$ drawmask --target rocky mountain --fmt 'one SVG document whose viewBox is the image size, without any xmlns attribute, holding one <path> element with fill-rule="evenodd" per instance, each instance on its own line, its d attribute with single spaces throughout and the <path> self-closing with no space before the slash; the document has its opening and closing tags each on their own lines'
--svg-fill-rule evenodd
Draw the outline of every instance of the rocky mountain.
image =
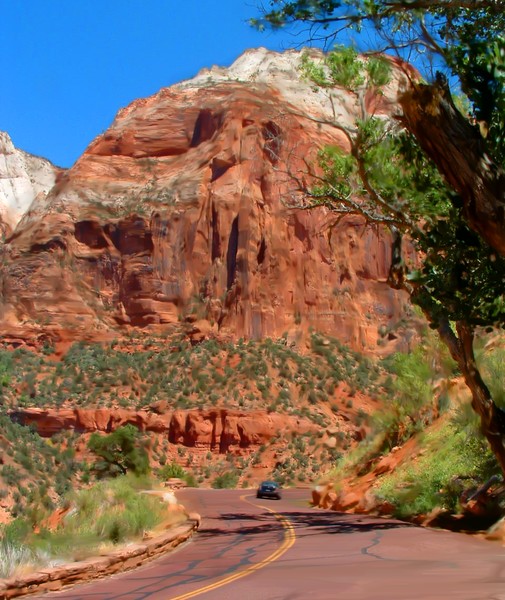
<svg viewBox="0 0 505 600">
<path fill-rule="evenodd" d="M 48 191 L 54 186 L 58 174 L 61 170 L 45 159 L 30 154 L 15 148 L 8 134 L 0 131 L 0 238 L 5 238 L 11 233 L 36 198 L 39 202 L 44 199 Z"/>
<path fill-rule="evenodd" d="M 401 343 L 394 330 L 404 323 L 409 310 L 408 297 L 386 285 L 391 251 L 388 233 L 366 226 L 359 217 L 337 220 L 327 209 L 308 211 L 291 207 L 297 201 L 297 181 L 305 176 L 307 162 L 316 161 L 319 148 L 330 143 L 348 151 L 348 140 L 337 125 L 349 125 L 359 112 L 355 96 L 343 90 L 315 91 L 300 75 L 301 52 L 289 51 L 281 54 L 261 49 L 247 51 L 228 69 L 216 67 L 121 109 L 109 129 L 95 139 L 72 168 L 62 174 L 47 195 L 39 193 L 4 244 L 0 280 L 0 327 L 5 339 L 101 339 L 134 326 L 159 332 L 177 323 L 198 321 L 206 332 L 250 338 L 287 336 L 294 341 L 311 329 L 329 332 L 359 351 L 377 351 L 379 344 L 390 349 Z M 398 74 L 382 95 L 369 90 L 365 98 L 369 108 L 386 117 L 392 115 L 402 76 Z"/>
</svg>

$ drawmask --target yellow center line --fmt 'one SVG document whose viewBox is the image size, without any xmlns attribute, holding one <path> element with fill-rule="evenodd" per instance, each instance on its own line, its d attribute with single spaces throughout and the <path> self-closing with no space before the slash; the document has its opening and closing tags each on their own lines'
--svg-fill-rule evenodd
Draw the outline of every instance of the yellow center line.
<svg viewBox="0 0 505 600">
<path fill-rule="evenodd" d="M 253 505 L 264 509 L 274 514 L 276 519 L 280 522 L 284 529 L 284 540 L 280 547 L 267 557 L 255 564 L 250 566 L 243 570 L 228 576 L 218 581 L 188 593 L 174 597 L 172 600 L 186 600 L 209 591 L 214 590 L 253 573 L 272 563 L 281 557 L 288 549 L 292 547 L 295 542 L 296 538 L 295 530 L 290 521 L 269 507 L 255 504 L 246 499 L 246 495 L 242 495 L 240 499 Z"/>
</svg>

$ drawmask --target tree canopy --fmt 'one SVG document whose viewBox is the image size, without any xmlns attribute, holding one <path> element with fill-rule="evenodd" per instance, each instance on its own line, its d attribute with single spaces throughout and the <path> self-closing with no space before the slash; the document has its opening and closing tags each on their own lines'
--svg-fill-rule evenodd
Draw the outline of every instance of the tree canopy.
<svg viewBox="0 0 505 600">
<path fill-rule="evenodd" d="M 359 57 L 355 49 L 338 45 L 319 63 L 306 59 L 303 64 L 304 75 L 328 92 L 334 86 L 346 87 L 355 96 L 359 116 L 352 131 L 335 123 L 348 137 L 351 151 L 348 155 L 335 148 L 325 148 L 320 155 L 320 164 L 312 173 L 315 185 L 304 191 L 306 206 L 324 205 L 337 213 L 361 213 L 368 221 L 388 226 L 392 232 L 393 256 L 389 280 L 391 286 L 406 289 L 448 346 L 472 393 L 472 405 L 481 418 L 482 428 L 505 473 L 505 412 L 496 405 L 478 370 L 473 351 L 475 326 L 503 326 L 505 322 L 505 1 L 494 0 L 271 0 L 255 24 L 259 27 L 293 27 L 312 40 L 327 44 L 355 41 L 362 53 Z M 397 100 L 402 110 L 397 125 L 367 113 L 359 99 L 372 87 L 378 94 L 387 81 L 387 55 L 395 55 L 395 67 L 403 67 L 410 83 Z M 401 244 L 405 236 L 420 250 L 421 265 L 406 265 Z M 420 72 L 416 75 L 404 62 L 409 58 Z"/>
<path fill-rule="evenodd" d="M 88 442 L 88 448 L 100 458 L 94 463 L 94 469 L 99 477 L 113 477 L 131 472 L 137 475 L 146 475 L 149 471 L 149 460 L 147 452 L 140 438 L 138 429 L 131 424 L 127 424 L 106 435 L 101 435 L 93 432 Z"/>
<path fill-rule="evenodd" d="M 419 82 L 400 99 L 404 112 L 404 125 L 415 137 L 423 150 L 434 162 L 451 187 L 461 195 L 466 221 L 501 254 L 505 254 L 505 176 L 504 169 L 505 145 L 505 0 L 271 0 L 262 9 L 263 16 L 252 21 L 259 28 L 298 28 L 299 37 L 328 44 L 355 41 L 361 51 L 372 53 L 386 52 L 410 61 L 419 69 L 426 83 Z M 469 101 L 469 112 L 463 115 L 454 106 L 447 82 L 460 89 Z"/>
</svg>

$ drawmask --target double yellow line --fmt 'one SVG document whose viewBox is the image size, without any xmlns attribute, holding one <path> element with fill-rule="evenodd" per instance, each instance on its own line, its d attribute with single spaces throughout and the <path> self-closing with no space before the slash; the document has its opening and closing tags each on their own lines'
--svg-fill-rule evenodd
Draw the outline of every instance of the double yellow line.
<svg viewBox="0 0 505 600">
<path fill-rule="evenodd" d="M 173 598 L 172 600 L 187 600 L 196 596 L 221 587 L 251 574 L 259 570 L 272 563 L 282 556 L 288 549 L 292 547 L 295 542 L 296 538 L 295 530 L 290 521 L 269 507 L 262 506 L 260 507 L 274 514 L 276 518 L 282 525 L 284 529 L 284 540 L 280 547 L 263 560 L 250 566 L 243 570 L 228 576 L 214 583 L 185 594 Z M 259 506 L 247 500 L 244 494 L 240 499 L 253 505 L 253 506 Z"/>
</svg>

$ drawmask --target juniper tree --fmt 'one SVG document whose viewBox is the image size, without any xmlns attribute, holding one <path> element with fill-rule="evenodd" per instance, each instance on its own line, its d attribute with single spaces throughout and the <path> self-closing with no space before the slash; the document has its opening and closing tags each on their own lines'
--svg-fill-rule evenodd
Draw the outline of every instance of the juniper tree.
<svg viewBox="0 0 505 600">
<path fill-rule="evenodd" d="M 505 474 L 505 412 L 496 405 L 477 367 L 473 347 L 476 327 L 502 327 L 505 322 L 505 2 L 501 0 L 272 0 L 254 25 L 261 27 L 305 29 L 305 37 L 329 44 L 348 39 L 351 29 L 364 51 L 360 58 L 352 48 L 337 47 L 320 63 L 305 59 L 303 66 L 305 76 L 324 89 L 342 85 L 358 97 L 368 87 L 378 88 L 387 82 L 388 54 L 414 61 L 420 76 L 408 70 L 409 84 L 398 99 L 402 112 L 395 126 L 362 110 L 354 128 L 344 128 L 351 150 L 348 155 L 332 147 L 321 151 L 319 167 L 314 169 L 311 188 L 300 189 L 305 207 L 323 205 L 338 214 L 360 213 L 369 221 L 389 227 L 393 246 L 389 282 L 392 287 L 405 289 L 446 343 L 472 394 L 472 406 L 480 417 L 482 429 Z M 402 243 L 406 238 L 418 248 L 421 261 L 419 265 L 405 265 Z M 454 89 L 463 100 L 454 99 Z"/>
</svg>

